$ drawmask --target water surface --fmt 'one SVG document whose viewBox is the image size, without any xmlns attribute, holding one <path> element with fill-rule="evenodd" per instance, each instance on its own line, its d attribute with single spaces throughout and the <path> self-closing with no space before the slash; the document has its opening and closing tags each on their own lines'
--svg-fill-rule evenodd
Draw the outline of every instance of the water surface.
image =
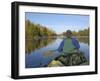
<svg viewBox="0 0 100 81">
<path fill-rule="evenodd" d="M 47 38 L 49 39 L 44 39 L 30 40 L 26 41 L 26 46 L 25 50 L 26 48 L 25 52 L 26 50 L 25 59 L 25 67 L 28 68 L 43 67 L 49 65 L 47 64 L 53 60 L 51 59 L 53 59 L 61 54 L 62 53 L 60 53 L 57 51 L 53 52 L 55 53 L 50 55 L 44 56 L 44 53 L 50 50 L 54 50 L 58 48 L 60 44 L 63 39 L 61 38 Z M 80 45 L 80 49 L 79 50 L 85 53 L 84 54 L 84 55 L 87 59 L 88 61 L 89 59 L 89 42 L 88 38 L 78 38 Z"/>
</svg>

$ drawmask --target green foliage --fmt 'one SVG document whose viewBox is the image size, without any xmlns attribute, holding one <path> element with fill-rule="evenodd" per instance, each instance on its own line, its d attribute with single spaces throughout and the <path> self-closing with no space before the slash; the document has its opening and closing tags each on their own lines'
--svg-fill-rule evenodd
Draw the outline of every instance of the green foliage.
<svg viewBox="0 0 100 81">
<path fill-rule="evenodd" d="M 43 26 L 39 24 L 35 24 L 31 22 L 28 20 L 26 20 L 25 23 L 25 46 L 26 44 L 25 48 L 25 52 L 28 53 L 34 50 L 47 45 L 48 44 L 54 40 L 49 39 L 50 36 L 55 36 L 56 34 L 53 30 L 49 29 L 48 28 Z M 33 44 L 34 42 L 34 46 Z"/>
<path fill-rule="evenodd" d="M 25 33 L 26 39 L 31 39 L 40 37 L 44 37 L 55 36 L 56 35 L 55 31 L 52 30 L 47 28 L 48 27 L 43 26 L 39 24 L 36 24 L 32 23 L 28 20 L 26 20 L 25 23 Z"/>
<path fill-rule="evenodd" d="M 77 31 L 79 32 L 73 31 L 72 32 L 75 37 L 76 36 L 89 36 L 89 28 L 82 30 Z"/>
<path fill-rule="evenodd" d="M 25 20 L 25 52 L 28 53 L 34 50 L 45 46 L 52 42 L 52 39 L 54 42 L 54 38 L 59 37 L 66 35 L 65 33 L 67 32 L 63 32 L 62 34 L 56 34 L 54 30 L 50 29 L 49 29 L 45 26 L 41 26 L 43 25 L 33 23 L 28 20 Z M 79 41 L 83 41 L 84 39 L 85 42 L 89 41 L 89 28 L 82 30 L 77 31 L 79 32 L 73 31 L 72 30 L 73 35 L 77 37 L 79 40 Z M 83 38 L 78 38 L 81 37 L 86 37 L 82 39 Z"/>
<path fill-rule="evenodd" d="M 89 36 L 89 26 L 87 29 L 76 31 L 72 31 L 73 36 Z M 66 32 L 63 32 L 62 35 L 66 35 Z"/>
</svg>

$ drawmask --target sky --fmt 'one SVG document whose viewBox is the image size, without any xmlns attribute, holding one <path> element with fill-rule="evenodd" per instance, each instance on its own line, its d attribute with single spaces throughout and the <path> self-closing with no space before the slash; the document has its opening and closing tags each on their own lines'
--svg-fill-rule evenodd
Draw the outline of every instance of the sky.
<svg viewBox="0 0 100 81">
<path fill-rule="evenodd" d="M 68 14 L 57 14 L 51 13 L 53 14 L 49 13 L 38 13 L 30 12 L 26 12 L 25 15 L 25 19 L 28 20 L 29 20 L 34 23 L 39 24 L 40 24 L 49 28 L 49 29 L 53 29 L 57 34 L 59 34 L 66 31 L 67 30 L 77 31 L 85 29 L 89 27 L 89 16 L 87 15 L 82 15 Z"/>
</svg>

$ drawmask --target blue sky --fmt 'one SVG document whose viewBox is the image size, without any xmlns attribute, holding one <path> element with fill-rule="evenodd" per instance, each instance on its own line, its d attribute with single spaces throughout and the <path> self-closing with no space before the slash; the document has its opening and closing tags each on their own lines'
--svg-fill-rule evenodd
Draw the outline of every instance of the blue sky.
<svg viewBox="0 0 100 81">
<path fill-rule="evenodd" d="M 57 14 L 43 13 L 38 13 L 30 12 L 26 12 L 25 14 L 25 18 L 29 20 L 34 23 L 40 24 L 54 30 L 57 34 L 58 32 L 58 34 L 63 32 L 69 29 L 73 31 L 76 31 L 84 29 L 89 27 L 89 16 L 87 15 L 79 15 L 65 14 Z"/>
</svg>

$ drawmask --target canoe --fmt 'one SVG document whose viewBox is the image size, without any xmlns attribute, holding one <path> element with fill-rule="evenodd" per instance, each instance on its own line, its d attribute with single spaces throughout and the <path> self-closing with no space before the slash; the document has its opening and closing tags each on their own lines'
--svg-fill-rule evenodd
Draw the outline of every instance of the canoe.
<svg viewBox="0 0 100 81">
<path fill-rule="evenodd" d="M 89 64 L 85 56 L 84 57 L 84 53 L 80 52 L 76 53 L 73 53 L 69 54 L 61 55 L 58 57 L 52 60 L 48 65 L 48 67 L 59 66 L 70 66 L 81 65 L 85 65 Z"/>
</svg>

